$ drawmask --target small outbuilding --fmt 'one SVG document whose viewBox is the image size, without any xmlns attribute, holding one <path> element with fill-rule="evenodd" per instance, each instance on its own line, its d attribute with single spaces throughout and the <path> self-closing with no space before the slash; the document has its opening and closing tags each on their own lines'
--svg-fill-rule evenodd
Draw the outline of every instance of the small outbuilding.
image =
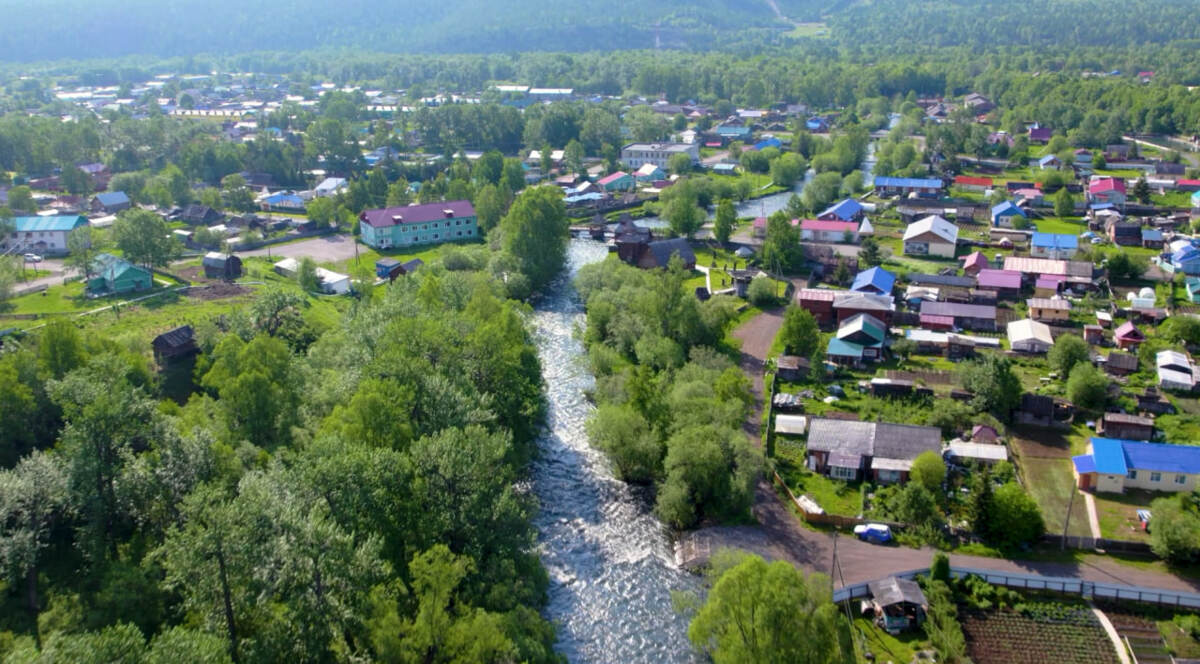
<svg viewBox="0 0 1200 664">
<path fill-rule="evenodd" d="M 239 278 L 242 274 L 242 262 L 240 258 L 234 255 L 228 255 L 217 252 L 209 252 L 203 257 L 202 264 L 206 278 L 219 279 L 230 281 Z"/>
<path fill-rule="evenodd" d="M 152 341 L 152 346 L 156 362 L 162 366 L 172 360 L 192 354 L 198 350 L 194 337 L 194 329 L 189 325 L 183 325 L 167 331 L 155 337 Z"/>
<path fill-rule="evenodd" d="M 927 601 L 919 586 L 915 581 L 892 576 L 867 584 L 872 597 L 871 607 L 875 615 L 875 621 L 887 631 L 893 634 L 918 627 L 924 622 L 927 609 Z"/>
</svg>

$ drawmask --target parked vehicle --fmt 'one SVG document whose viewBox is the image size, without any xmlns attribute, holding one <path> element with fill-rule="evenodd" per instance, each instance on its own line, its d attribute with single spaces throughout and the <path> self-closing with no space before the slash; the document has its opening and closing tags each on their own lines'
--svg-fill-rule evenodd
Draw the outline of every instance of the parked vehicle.
<svg viewBox="0 0 1200 664">
<path fill-rule="evenodd" d="M 854 534 L 861 540 L 877 544 L 884 544 L 892 541 L 893 537 L 890 531 L 890 527 L 883 524 L 861 524 L 854 527 Z"/>
<path fill-rule="evenodd" d="M 43 257 L 39 255 L 32 253 L 28 253 L 24 254 L 24 261 L 31 263 L 38 263 L 42 261 Z"/>
</svg>

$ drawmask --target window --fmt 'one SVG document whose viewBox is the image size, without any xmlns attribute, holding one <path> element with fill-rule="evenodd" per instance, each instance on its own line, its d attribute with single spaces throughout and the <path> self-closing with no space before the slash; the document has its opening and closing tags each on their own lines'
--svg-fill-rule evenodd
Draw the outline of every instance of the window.
<svg viewBox="0 0 1200 664">
<path fill-rule="evenodd" d="M 857 473 L 857 469 L 834 466 L 830 466 L 830 473 L 832 477 L 840 479 L 851 480 L 855 479 Z"/>
<path fill-rule="evenodd" d="M 1150 480 L 1152 483 L 1156 483 L 1160 482 L 1162 478 L 1162 474 L 1159 472 L 1152 472 L 1150 476 Z"/>
<path fill-rule="evenodd" d="M 1177 484 L 1182 485 L 1186 483 L 1186 476 L 1182 474 L 1177 474 L 1174 479 L 1174 482 Z"/>
<path fill-rule="evenodd" d="M 1137 471 L 1135 470 L 1129 470 L 1127 477 L 1128 479 L 1135 480 L 1137 479 Z"/>
</svg>

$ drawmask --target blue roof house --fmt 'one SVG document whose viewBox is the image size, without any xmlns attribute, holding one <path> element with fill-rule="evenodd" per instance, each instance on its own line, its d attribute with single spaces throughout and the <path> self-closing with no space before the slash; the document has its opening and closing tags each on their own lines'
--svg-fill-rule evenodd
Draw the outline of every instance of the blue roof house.
<svg viewBox="0 0 1200 664">
<path fill-rule="evenodd" d="M 67 236 L 76 228 L 89 225 L 86 217 L 75 215 L 61 215 L 57 216 L 24 216 L 11 218 L 12 232 L 6 236 L 0 233 L 0 253 L 12 253 L 31 252 L 49 255 L 64 255 L 68 253 L 67 244 Z"/>
<path fill-rule="evenodd" d="M 1188 277 L 1185 282 L 1185 285 L 1189 301 L 1193 303 L 1200 303 L 1200 278 L 1196 277 Z"/>
<path fill-rule="evenodd" d="M 1189 492 L 1195 489 L 1200 472 L 1200 446 L 1136 441 L 1094 437 L 1090 439 L 1088 454 L 1072 457 L 1079 488 L 1095 490 L 1101 492 L 1122 493 L 1128 488 L 1152 491 Z"/>
<path fill-rule="evenodd" d="M 1031 243 L 1031 256 L 1041 258 L 1068 260 L 1073 257 L 1078 248 L 1078 238 L 1072 234 L 1064 234 L 1033 232 Z"/>
<path fill-rule="evenodd" d="M 131 201 L 124 191 L 117 191 L 115 192 L 105 192 L 97 194 L 90 203 L 90 207 L 93 212 L 99 213 L 114 214 L 131 206 Z"/>
<path fill-rule="evenodd" d="M 1186 275 L 1200 275 L 1200 250 L 1194 246 L 1189 245 L 1180 248 L 1171 254 L 1169 263 L 1173 270 L 1182 272 Z"/>
<path fill-rule="evenodd" d="M 858 273 L 855 278 L 851 287 L 852 291 L 864 292 L 882 295 L 891 295 L 896 280 L 894 275 L 881 267 L 876 266 Z"/>
<path fill-rule="evenodd" d="M 1003 226 L 1008 227 L 1013 227 L 1013 219 L 1018 216 L 1027 220 L 1028 218 L 1024 211 L 1011 201 L 1005 201 L 996 205 L 991 208 L 991 217 L 993 225 L 997 227 Z"/>
<path fill-rule="evenodd" d="M 305 202 L 303 198 L 296 194 L 284 192 L 281 192 L 262 198 L 260 202 L 263 207 L 268 209 L 289 210 L 301 210 L 305 209 Z"/>
<path fill-rule="evenodd" d="M 1061 167 L 1062 163 L 1060 159 L 1055 154 L 1048 154 L 1038 159 L 1038 166 L 1042 169 L 1057 169 Z"/>
<path fill-rule="evenodd" d="M 752 130 L 750 127 L 738 125 L 723 125 L 716 127 L 713 131 L 719 136 L 728 140 L 744 140 L 750 138 L 752 134 Z"/>
<path fill-rule="evenodd" d="M 770 136 L 756 143 L 753 147 L 754 150 L 759 151 L 771 147 L 778 148 L 776 149 L 782 148 L 782 142 L 777 138 L 773 136 Z"/>
</svg>

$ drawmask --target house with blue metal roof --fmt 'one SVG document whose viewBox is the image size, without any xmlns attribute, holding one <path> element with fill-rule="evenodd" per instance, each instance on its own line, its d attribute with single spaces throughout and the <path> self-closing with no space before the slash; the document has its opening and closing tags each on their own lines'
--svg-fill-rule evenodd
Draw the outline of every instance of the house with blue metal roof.
<svg viewBox="0 0 1200 664">
<path fill-rule="evenodd" d="M 1174 271 L 1179 271 L 1187 275 L 1200 275 L 1200 250 L 1190 244 L 1177 249 L 1171 254 L 1168 265 Z"/>
<path fill-rule="evenodd" d="M 124 191 L 117 191 L 115 192 L 105 192 L 97 194 L 90 203 L 90 209 L 96 213 L 114 214 L 122 210 L 127 209 L 132 205 L 131 201 Z"/>
<path fill-rule="evenodd" d="M 753 149 L 759 151 L 771 147 L 778 148 L 776 149 L 782 148 L 782 142 L 777 138 L 773 136 L 769 136 L 754 144 Z"/>
<path fill-rule="evenodd" d="M 15 217 L 11 219 L 13 231 L 6 236 L 0 236 L 0 253 L 13 253 L 32 252 L 47 255 L 63 255 L 67 253 L 67 236 L 76 228 L 88 225 L 87 218 L 77 215 L 61 215 L 57 216 L 29 216 Z"/>
<path fill-rule="evenodd" d="M 1031 242 L 1031 256 L 1042 258 L 1068 260 L 1073 257 L 1078 248 L 1078 239 L 1075 235 L 1067 234 L 1033 232 Z"/>
<path fill-rule="evenodd" d="M 856 200 L 851 198 L 847 198 L 832 205 L 816 216 L 817 220 L 838 221 L 861 221 L 864 213 L 864 207 Z"/>
<path fill-rule="evenodd" d="M 937 179 L 905 178 L 878 176 L 874 178 L 874 186 L 876 195 L 906 195 L 913 194 L 924 197 L 932 197 L 940 194 L 943 188 L 943 182 Z"/>
<path fill-rule="evenodd" d="M 1038 167 L 1042 169 L 1059 169 L 1062 165 L 1061 161 L 1055 154 L 1048 154 L 1037 160 Z"/>
<path fill-rule="evenodd" d="M 852 291 L 864 292 L 882 295 L 891 295 L 896 279 L 893 274 L 880 267 L 876 266 L 858 273 L 855 278 L 851 287 Z"/>
<path fill-rule="evenodd" d="M 1004 201 L 991 207 L 991 219 L 994 227 L 1013 227 L 1013 218 L 1020 217 L 1027 220 L 1028 216 L 1021 208 L 1011 201 Z"/>
<path fill-rule="evenodd" d="M 1079 489 L 1091 489 L 1101 492 L 1123 493 L 1127 489 L 1139 489 L 1152 491 L 1189 492 L 1196 488 L 1200 470 L 1200 446 L 1149 442 L 1093 437 L 1089 441 L 1088 454 L 1072 457 Z"/>
<path fill-rule="evenodd" d="M 87 289 L 90 293 L 98 295 L 105 294 L 123 293 L 150 289 L 153 285 L 153 277 L 151 272 L 143 267 L 134 265 L 125 259 L 106 253 L 101 253 L 96 256 L 91 265 L 91 271 L 94 275 L 87 281 Z"/>
</svg>

